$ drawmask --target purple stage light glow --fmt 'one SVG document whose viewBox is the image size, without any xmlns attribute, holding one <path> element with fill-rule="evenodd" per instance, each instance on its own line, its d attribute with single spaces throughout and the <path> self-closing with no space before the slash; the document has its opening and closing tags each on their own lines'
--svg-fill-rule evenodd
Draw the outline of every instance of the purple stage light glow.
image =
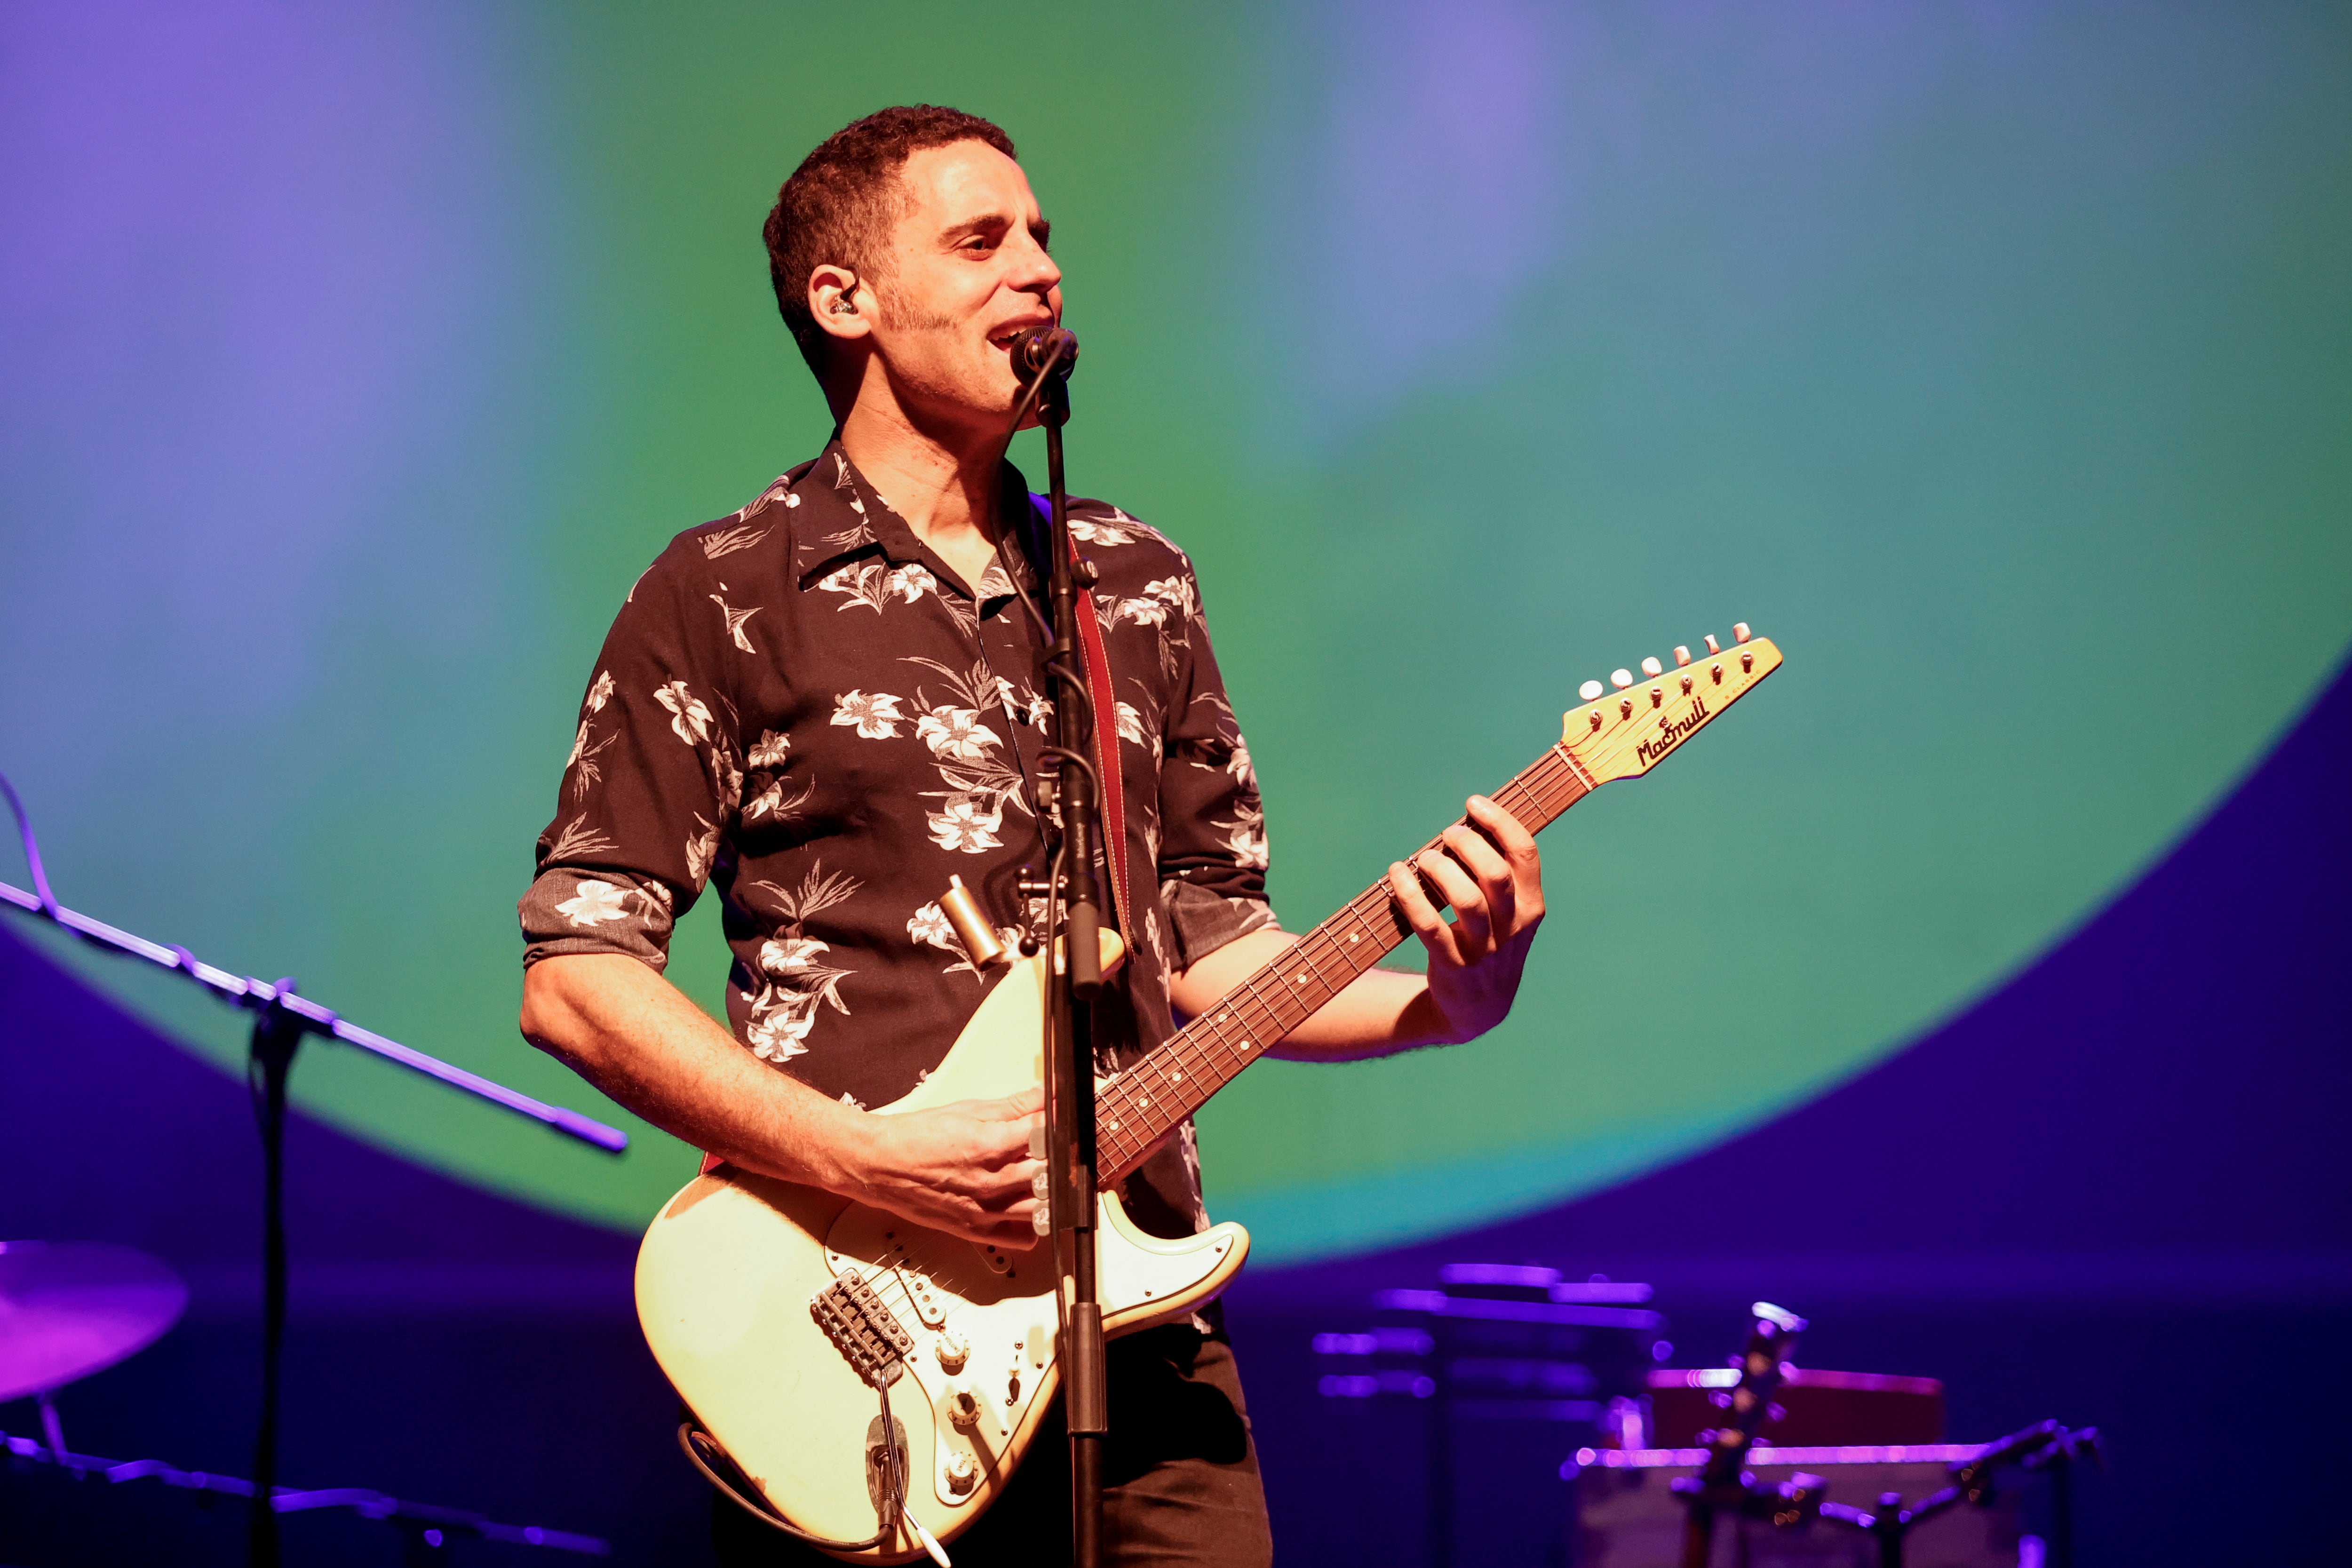
<svg viewBox="0 0 2352 1568">
<path fill-rule="evenodd" d="M 1295 242 L 1283 247 L 1301 268 L 1305 362 L 1318 417 L 1344 419 L 1381 413 L 1419 380 L 1471 381 L 1492 361 L 1519 289 L 1556 259 L 1570 181 L 1561 153 L 1567 108 L 1558 21 L 1543 8 L 1512 0 L 1379 0 L 1374 5 L 1307 6 L 1293 23 L 1321 77 L 1294 166 L 1283 170 L 1276 224 Z"/>
<path fill-rule="evenodd" d="M 26 770 L 70 757 L 75 777 L 140 775 L 170 757 L 176 805 L 192 816 L 282 817 L 316 784 L 252 770 L 247 760 L 325 688 L 356 553 L 417 527 L 403 497 L 424 454 L 446 461 L 477 392 L 443 380 L 482 334 L 529 205 L 500 186 L 519 165 L 491 79 L 497 39 L 463 6 L 39 4 L 13 7 L 0 68 L 0 184 L 15 219 L 0 259 L 0 346 L 13 371 L 0 397 L 0 503 L 8 518 L 10 571 L 0 574 L 1 647 L 40 651 L 73 690 L 0 686 L 0 725 Z M 59 843 L 77 841 L 75 813 L 110 809 L 86 798 L 52 810 Z"/>
</svg>

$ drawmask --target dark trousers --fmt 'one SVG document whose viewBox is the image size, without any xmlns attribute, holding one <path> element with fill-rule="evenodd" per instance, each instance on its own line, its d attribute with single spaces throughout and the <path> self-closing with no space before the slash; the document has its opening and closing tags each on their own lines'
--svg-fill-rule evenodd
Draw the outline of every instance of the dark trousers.
<svg viewBox="0 0 2352 1568">
<path fill-rule="evenodd" d="M 1121 1568 L 1181 1564 L 1220 1568 L 1263 1568 L 1271 1562 L 1271 1536 L 1255 1448 L 1232 1349 L 1221 1331 L 1206 1335 L 1181 1322 L 1113 1340 L 1108 1352 L 1110 1432 L 1105 1446 L 1105 1558 Z M 1071 1550 L 1067 1442 L 1056 1403 L 1008 1488 L 971 1529 L 947 1544 L 957 1568 L 1035 1567 L 1068 1563 Z M 835 1561 L 766 1526 L 724 1498 L 715 1499 L 712 1539 L 724 1568 L 821 1568 Z"/>
</svg>

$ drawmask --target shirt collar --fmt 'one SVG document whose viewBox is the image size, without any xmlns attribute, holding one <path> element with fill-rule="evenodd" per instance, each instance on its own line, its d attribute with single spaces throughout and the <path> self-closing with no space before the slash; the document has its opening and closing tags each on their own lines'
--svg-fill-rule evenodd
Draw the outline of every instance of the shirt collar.
<svg viewBox="0 0 2352 1568">
<path fill-rule="evenodd" d="M 862 553 L 878 552 L 894 565 L 922 562 L 928 554 L 908 523 L 878 496 L 842 450 L 836 437 L 792 489 L 798 503 L 793 522 L 793 579 L 804 587 L 845 560 Z M 1017 548 L 1010 552 L 1023 584 L 1036 593 L 1039 581 L 1031 559 L 1038 530 L 1024 477 L 1009 460 L 1003 464 L 999 515 L 1013 525 Z M 974 587 L 983 605 L 1013 595 L 1014 586 L 1005 576 L 1000 557 Z"/>
<path fill-rule="evenodd" d="M 914 542 L 910 531 L 876 495 L 846 458 L 836 440 L 829 444 L 794 488 L 801 515 L 793 520 L 793 575 L 803 585 L 841 559 L 878 547 L 895 562 L 914 559 Z"/>
</svg>

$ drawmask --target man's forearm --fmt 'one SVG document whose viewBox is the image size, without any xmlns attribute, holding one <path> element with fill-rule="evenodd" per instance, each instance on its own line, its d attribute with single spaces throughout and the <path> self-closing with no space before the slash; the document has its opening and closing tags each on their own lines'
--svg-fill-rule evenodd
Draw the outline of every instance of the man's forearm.
<svg viewBox="0 0 2352 1568">
<path fill-rule="evenodd" d="M 1426 1046 L 1456 1043 L 1421 976 L 1375 968 L 1361 974 L 1267 1053 L 1286 1059 L 1329 1061 L 1370 1058 Z M 1299 939 L 1290 933 L 1268 930 L 1250 933 L 1207 955 L 1172 981 L 1171 991 L 1178 1011 L 1188 1017 L 1206 1010 L 1226 993 Z"/>
<path fill-rule="evenodd" d="M 604 1093 L 663 1130 L 748 1170 L 841 1192 L 855 1188 L 854 1157 L 862 1130 L 857 1113 L 760 1061 L 661 975 L 636 960 L 619 954 L 564 955 L 541 961 L 527 971 L 520 1027 L 527 1039 L 572 1066 Z"/>
</svg>

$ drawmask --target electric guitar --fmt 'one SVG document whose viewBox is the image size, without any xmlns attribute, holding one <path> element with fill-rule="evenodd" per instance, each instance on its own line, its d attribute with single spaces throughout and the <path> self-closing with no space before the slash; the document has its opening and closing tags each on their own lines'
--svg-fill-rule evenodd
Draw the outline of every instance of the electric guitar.
<svg viewBox="0 0 2352 1568">
<path fill-rule="evenodd" d="M 845 1561 L 892 1564 L 931 1554 L 978 1520 L 1018 1467 L 1056 1386 L 1057 1290 L 1050 1247 L 1015 1253 L 956 1238 L 822 1190 L 721 1167 L 680 1189 L 647 1229 L 635 1276 L 641 1325 L 655 1356 L 696 1417 L 681 1436 L 704 1473 Z M 1175 1241 L 1143 1234 L 1127 1217 L 1114 1187 L 1213 1094 L 1412 933 L 1378 881 L 1137 1064 L 1097 1083 L 1099 1293 L 1107 1332 L 1126 1333 L 1182 1317 L 1225 1287 L 1246 1258 L 1248 1236 L 1231 1222 Z M 1535 832 L 1604 782 L 1645 773 L 1781 664 L 1780 651 L 1740 625 L 1733 647 L 1643 661 L 1643 679 L 1619 669 L 1613 693 L 1588 681 L 1556 744 L 1491 797 Z M 923 1084 L 877 1115 L 1015 1094 L 1041 1081 L 1047 973 L 1043 953 L 1015 962 Z"/>
</svg>

